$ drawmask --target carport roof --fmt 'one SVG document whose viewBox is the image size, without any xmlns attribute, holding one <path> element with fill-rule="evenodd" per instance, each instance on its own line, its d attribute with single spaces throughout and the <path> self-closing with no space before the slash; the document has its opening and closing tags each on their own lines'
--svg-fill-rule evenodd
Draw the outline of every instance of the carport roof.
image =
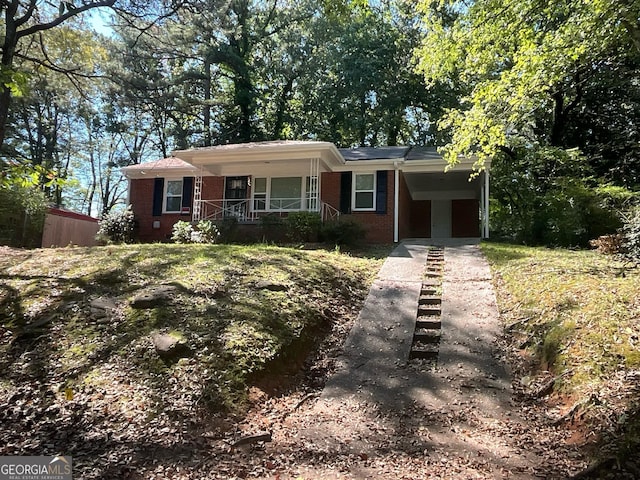
<svg viewBox="0 0 640 480">
<path fill-rule="evenodd" d="M 338 149 L 340 153 L 346 161 L 362 161 L 373 160 L 400 159 L 408 161 L 417 160 L 426 161 L 424 160 L 443 161 L 442 155 L 438 153 L 437 147 L 420 147 L 398 146 L 391 146 L 389 147 L 365 147 L 343 148 Z"/>
<path fill-rule="evenodd" d="M 395 159 L 404 158 L 411 147 L 401 146 L 393 146 L 389 147 L 366 147 L 344 148 L 337 149 L 346 161 L 375 160 Z"/>
<path fill-rule="evenodd" d="M 408 153 L 405 157 L 407 161 L 416 160 L 436 160 L 440 161 L 443 159 L 442 155 L 437 152 L 437 147 L 412 147 Z"/>
</svg>

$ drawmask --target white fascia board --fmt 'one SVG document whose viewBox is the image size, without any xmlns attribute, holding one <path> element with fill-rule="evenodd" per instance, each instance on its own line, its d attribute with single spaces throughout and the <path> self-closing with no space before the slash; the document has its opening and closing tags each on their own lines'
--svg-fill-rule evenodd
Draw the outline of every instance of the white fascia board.
<svg viewBox="0 0 640 480">
<path fill-rule="evenodd" d="M 463 159 L 451 167 L 445 160 L 440 161 L 428 160 L 420 161 L 422 160 L 413 160 L 403 163 L 401 170 L 408 173 L 443 173 L 448 167 L 448 171 L 459 172 L 474 171 L 474 160 Z"/>
<path fill-rule="evenodd" d="M 242 176 L 265 177 L 280 177 L 309 176 L 311 167 L 309 161 L 301 161 L 297 162 L 285 161 L 272 161 L 267 163 L 263 162 L 258 163 L 254 162 L 250 163 L 240 163 L 209 166 L 203 167 L 220 176 Z"/>
<path fill-rule="evenodd" d="M 450 171 L 455 172 L 478 171 L 476 165 L 477 157 L 459 157 L 458 162 L 450 168 L 448 163 L 444 159 L 438 160 L 429 159 L 421 160 L 412 160 L 403 162 L 401 168 L 402 172 L 413 173 L 443 173 L 448 167 Z M 491 166 L 491 160 L 487 160 L 485 163 L 484 168 L 489 170 Z"/>
<path fill-rule="evenodd" d="M 222 165 L 226 166 L 242 163 L 245 167 L 266 162 L 301 161 L 319 158 L 329 171 L 335 166 L 345 162 L 335 145 L 329 142 L 313 142 L 308 144 L 274 145 L 262 145 L 240 144 L 228 149 L 205 148 L 176 151 L 171 153 L 195 166 L 204 166 Z"/>
</svg>

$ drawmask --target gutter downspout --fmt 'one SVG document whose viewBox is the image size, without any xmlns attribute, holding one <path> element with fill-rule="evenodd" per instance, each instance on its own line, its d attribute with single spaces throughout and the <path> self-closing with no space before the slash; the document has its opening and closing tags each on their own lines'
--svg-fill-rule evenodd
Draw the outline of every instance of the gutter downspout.
<svg viewBox="0 0 640 480">
<path fill-rule="evenodd" d="M 398 162 L 394 160 L 394 239 L 394 243 L 398 243 L 399 239 L 399 173 Z"/>
</svg>

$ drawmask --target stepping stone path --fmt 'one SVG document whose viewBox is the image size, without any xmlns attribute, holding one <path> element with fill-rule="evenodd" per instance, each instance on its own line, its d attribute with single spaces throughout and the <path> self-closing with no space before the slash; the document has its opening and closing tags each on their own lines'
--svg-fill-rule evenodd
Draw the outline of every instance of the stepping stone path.
<svg viewBox="0 0 640 480">
<path fill-rule="evenodd" d="M 442 281 L 444 265 L 444 247 L 433 247 L 428 251 L 423 284 L 421 288 L 418 304 L 417 316 L 411 348 L 409 354 L 409 359 L 429 360 L 436 364 L 438 358 L 439 346 L 441 338 L 441 327 Z"/>
</svg>

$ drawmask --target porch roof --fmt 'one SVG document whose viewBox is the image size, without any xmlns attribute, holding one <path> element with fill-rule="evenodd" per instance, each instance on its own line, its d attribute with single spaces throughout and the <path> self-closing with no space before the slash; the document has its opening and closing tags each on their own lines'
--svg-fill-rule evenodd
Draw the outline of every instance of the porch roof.
<svg viewBox="0 0 640 480">
<path fill-rule="evenodd" d="M 174 151 L 173 154 L 196 166 L 200 167 L 215 175 L 234 175 L 263 170 L 274 170 L 296 166 L 301 168 L 308 169 L 306 165 L 300 165 L 301 161 L 315 159 L 319 160 L 324 170 L 330 171 L 334 168 L 343 164 L 345 160 L 333 143 L 317 141 L 295 141 L 284 140 L 277 141 L 242 143 Z"/>
<path fill-rule="evenodd" d="M 179 158 L 171 157 L 150 162 L 146 162 L 139 164 L 127 166 L 121 169 L 122 173 L 129 179 L 136 178 L 141 178 L 170 175 L 180 176 L 193 175 L 199 170 L 192 165 Z"/>
</svg>

